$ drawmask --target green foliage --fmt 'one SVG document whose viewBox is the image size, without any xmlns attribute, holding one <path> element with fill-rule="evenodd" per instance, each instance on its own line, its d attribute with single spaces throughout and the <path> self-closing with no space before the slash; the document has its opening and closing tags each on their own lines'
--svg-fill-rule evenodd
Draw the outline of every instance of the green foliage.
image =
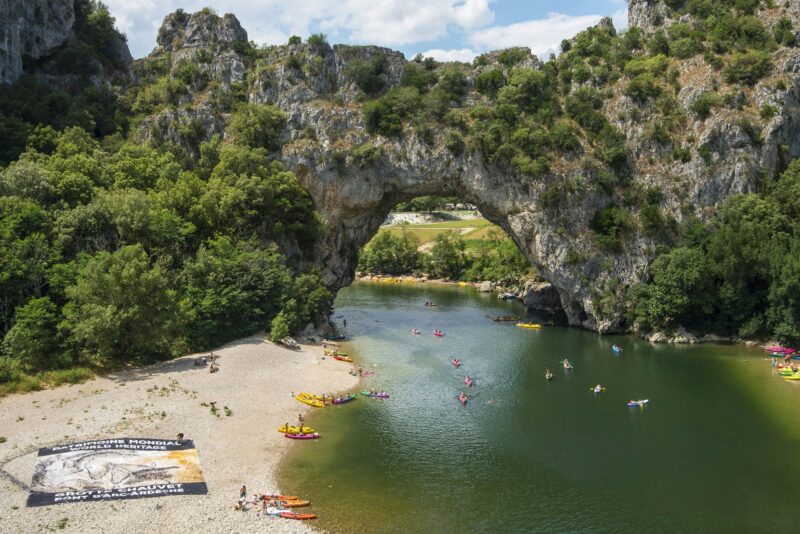
<svg viewBox="0 0 800 534">
<path fill-rule="evenodd" d="M 360 167 L 363 168 L 376 165 L 380 160 L 383 154 L 382 149 L 371 144 L 365 143 L 351 151 L 353 162 Z"/>
<path fill-rule="evenodd" d="M 609 252 L 620 252 L 623 247 L 623 240 L 630 233 L 634 226 L 633 219 L 629 212 L 621 208 L 614 206 L 610 206 L 597 211 L 590 221 L 589 227 L 594 233 L 595 240 L 598 245 L 602 249 Z"/>
<path fill-rule="evenodd" d="M 387 57 L 383 54 L 378 54 L 368 60 L 355 59 L 350 62 L 345 70 L 347 74 L 366 95 L 370 96 L 374 96 L 380 93 L 386 87 L 386 77 L 385 75 L 388 64 Z"/>
<path fill-rule="evenodd" d="M 47 369 L 57 365 L 57 358 L 59 345 L 57 334 L 58 317 L 56 305 L 47 297 L 33 298 L 26 304 L 16 309 L 14 325 L 8 332 L 3 341 L 3 350 L 7 356 L 17 361 L 27 370 Z"/>
<path fill-rule="evenodd" d="M 277 150 L 280 146 L 280 133 L 286 122 L 286 116 L 280 109 L 273 105 L 245 104 L 232 116 L 229 129 L 230 134 L 235 143 L 254 148 L 264 148 L 268 150 Z"/>
<path fill-rule="evenodd" d="M 448 278 L 455 279 L 460 276 L 465 266 L 466 262 L 464 251 L 465 247 L 465 243 L 452 232 L 443 232 L 434 237 L 434 242 L 429 255 L 425 257 L 425 269 L 429 276 L 436 278 Z"/>
<path fill-rule="evenodd" d="M 435 84 L 438 79 L 437 74 L 431 69 L 422 64 L 415 62 L 409 62 L 404 66 L 404 70 L 402 75 L 401 82 L 404 86 L 414 87 L 422 94 L 428 91 L 431 86 Z"/>
<path fill-rule="evenodd" d="M 498 69 L 485 69 L 475 77 L 475 87 L 477 91 L 487 96 L 492 96 L 496 95 L 497 91 L 505 85 L 505 78 L 502 71 Z"/>
<path fill-rule="evenodd" d="M 157 265 L 151 265 L 149 257 L 140 245 L 130 245 L 112 253 L 100 252 L 80 269 L 75 284 L 67 289 L 68 302 L 63 310 L 64 319 L 59 328 L 68 332 L 70 342 L 78 351 L 93 354 L 104 360 L 120 360 L 131 358 L 141 361 L 164 358 L 171 355 L 171 346 L 175 325 L 177 310 L 175 290 L 170 289 L 164 269 Z"/>
<path fill-rule="evenodd" d="M 734 197 L 725 203 L 714 220 L 706 227 L 697 224 L 689 225 L 684 233 L 684 245 L 658 257 L 650 267 L 651 280 L 634 292 L 635 309 L 631 319 L 648 329 L 671 328 L 681 324 L 695 329 L 745 337 L 771 336 L 791 345 L 800 341 L 800 331 L 797 326 L 800 315 L 799 271 L 800 231 L 798 202 L 794 201 L 800 191 L 800 161 L 794 160 L 769 191 L 762 195 L 751 194 Z"/>
<path fill-rule="evenodd" d="M 264 327 L 282 308 L 289 295 L 291 284 L 291 272 L 284 264 L 284 260 L 274 247 L 260 249 L 254 241 L 234 241 L 228 237 L 217 237 L 199 248 L 194 259 L 187 261 L 180 275 L 184 298 L 181 302 L 181 312 L 187 325 L 186 330 L 191 346 L 212 347 L 226 340 L 248 335 Z"/>
<path fill-rule="evenodd" d="M 291 46 L 299 45 L 302 44 L 302 40 L 301 36 L 293 35 L 289 37 L 287 44 Z"/>
<path fill-rule="evenodd" d="M 513 66 L 529 57 L 528 51 L 523 48 L 509 48 L 501 51 L 498 55 L 498 62 L 507 67 L 513 67 Z"/>
<path fill-rule="evenodd" d="M 274 342 L 279 342 L 289 336 L 291 332 L 289 326 L 293 320 L 288 315 L 288 313 L 282 311 L 274 317 L 270 324 L 270 339 Z"/>
<path fill-rule="evenodd" d="M 696 114 L 698 118 L 705 120 L 710 116 L 712 108 L 720 105 L 721 104 L 719 96 L 715 93 L 711 92 L 703 92 L 694 100 L 690 106 L 691 111 Z"/>
<path fill-rule="evenodd" d="M 307 40 L 307 44 L 311 47 L 321 47 L 327 45 L 327 40 L 326 35 L 322 33 L 314 34 L 309 36 Z"/>
<path fill-rule="evenodd" d="M 768 53 L 753 51 L 743 53 L 738 53 L 734 54 L 729 63 L 725 68 L 723 72 L 726 81 L 730 83 L 743 83 L 749 85 L 753 85 L 772 70 L 771 59 Z"/>
<path fill-rule="evenodd" d="M 404 231 L 400 236 L 396 236 L 389 232 L 380 232 L 362 252 L 359 260 L 358 269 L 363 272 L 374 274 L 386 274 L 393 275 L 408 274 L 417 270 L 420 266 L 421 256 L 417 250 L 419 246 L 419 239 L 412 234 Z"/>
<path fill-rule="evenodd" d="M 642 103 L 660 96 L 662 89 L 656 83 L 654 76 L 648 73 L 644 73 L 632 78 L 623 93 L 636 101 Z"/>
<path fill-rule="evenodd" d="M 365 103 L 363 107 L 364 118 L 369 131 L 388 136 L 399 136 L 402 132 L 402 120 L 408 117 L 416 110 L 420 103 L 419 91 L 413 87 L 397 87 L 385 94 L 381 99 Z"/>
<path fill-rule="evenodd" d="M 488 241 L 483 241 L 476 254 L 468 258 L 469 266 L 463 276 L 463 280 L 474 281 L 482 281 L 486 280 L 507 283 L 516 283 L 526 275 L 529 268 L 527 260 L 520 252 L 513 240 L 506 236 L 500 236 L 497 232 L 493 232 Z"/>
</svg>

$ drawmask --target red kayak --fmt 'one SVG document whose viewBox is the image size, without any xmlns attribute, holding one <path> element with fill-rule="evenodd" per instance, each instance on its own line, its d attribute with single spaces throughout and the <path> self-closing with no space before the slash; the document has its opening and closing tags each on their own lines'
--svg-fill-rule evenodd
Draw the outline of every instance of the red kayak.
<svg viewBox="0 0 800 534">
<path fill-rule="evenodd" d="M 470 377 L 466 377 L 464 381 L 467 386 L 471 388 L 474 383 L 474 382 Z"/>
<path fill-rule="evenodd" d="M 455 359 L 451 360 L 452 365 L 457 368 L 460 367 L 461 363 L 462 362 L 458 359 Z"/>
<path fill-rule="evenodd" d="M 439 330 L 434 330 L 433 333 L 435 336 L 440 337 L 444 337 L 445 334 Z"/>
<path fill-rule="evenodd" d="M 307 440 L 321 438 L 320 434 L 315 432 L 316 433 L 304 434 L 300 434 L 284 433 L 285 438 L 294 439 Z"/>
<path fill-rule="evenodd" d="M 466 405 L 467 401 L 468 401 L 468 397 L 462 392 L 459 396 L 459 401 L 460 401 L 462 405 Z"/>
<path fill-rule="evenodd" d="M 291 512 L 281 512 L 280 517 L 288 519 L 305 520 L 316 519 L 318 515 L 312 514 L 303 514 Z"/>
</svg>

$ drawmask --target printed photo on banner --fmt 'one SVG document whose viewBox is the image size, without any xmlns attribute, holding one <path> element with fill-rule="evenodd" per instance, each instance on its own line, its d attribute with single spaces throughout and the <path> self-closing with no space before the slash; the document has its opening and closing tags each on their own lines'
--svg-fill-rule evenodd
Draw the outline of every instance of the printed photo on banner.
<svg viewBox="0 0 800 534">
<path fill-rule="evenodd" d="M 39 449 L 27 506 L 39 506 L 64 503 L 104 501 L 166 496 L 207 494 L 207 488 L 194 444 L 191 440 L 169 440 L 145 438 L 115 438 L 74 443 Z"/>
</svg>

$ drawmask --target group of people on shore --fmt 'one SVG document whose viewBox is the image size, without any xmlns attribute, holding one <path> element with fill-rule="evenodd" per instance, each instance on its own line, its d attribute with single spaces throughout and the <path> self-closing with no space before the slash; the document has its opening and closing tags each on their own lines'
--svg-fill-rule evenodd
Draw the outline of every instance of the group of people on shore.
<svg viewBox="0 0 800 534">
<path fill-rule="evenodd" d="M 209 373 L 214 373 L 219 371 L 219 367 L 216 364 L 216 356 L 213 351 L 209 353 L 209 357 L 204 356 L 200 358 L 194 358 L 194 365 L 198 367 L 206 367 L 209 363 L 210 359 Z"/>
<path fill-rule="evenodd" d="M 276 516 L 286 512 L 290 512 L 292 510 L 285 506 L 286 502 L 281 495 L 269 494 L 262 494 L 254 493 L 251 500 L 247 500 L 247 489 L 245 484 L 240 488 L 240 497 L 233 509 L 236 511 L 249 511 L 248 506 L 252 506 L 257 508 L 257 517 Z"/>
</svg>

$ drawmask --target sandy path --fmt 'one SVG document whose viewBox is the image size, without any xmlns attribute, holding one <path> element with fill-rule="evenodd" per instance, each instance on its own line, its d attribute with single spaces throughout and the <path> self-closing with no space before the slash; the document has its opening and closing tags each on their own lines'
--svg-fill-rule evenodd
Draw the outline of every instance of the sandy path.
<svg viewBox="0 0 800 534">
<path fill-rule="evenodd" d="M 220 371 L 214 374 L 193 365 L 193 356 L 99 378 L 84 384 L 0 398 L 0 435 L 8 440 L 0 445 L 0 533 L 14 533 L 51 531 L 120 533 L 149 531 L 156 532 L 313 532 L 311 525 L 297 521 L 257 518 L 254 511 L 244 513 L 232 511 L 240 486 L 246 483 L 249 493 L 283 491 L 290 494 L 294 488 L 277 488 L 275 471 L 281 457 L 290 446 L 301 447 L 305 444 L 285 439 L 276 428 L 287 421 L 294 423 L 305 406 L 290 396 L 290 391 L 339 391 L 355 387 L 358 379 L 347 373 L 352 366 L 323 356 L 321 347 L 305 346 L 298 352 L 282 349 L 257 336 L 237 341 L 217 350 Z M 26 508 L 25 504 L 38 448 L 61 443 L 111 437 L 173 438 L 180 431 L 195 442 L 210 494 Z M 216 401 L 221 413 L 217 418 L 201 402 Z M 222 413 L 225 405 L 233 411 L 231 417 Z M 302 510 L 325 514 L 313 508 Z"/>
</svg>

